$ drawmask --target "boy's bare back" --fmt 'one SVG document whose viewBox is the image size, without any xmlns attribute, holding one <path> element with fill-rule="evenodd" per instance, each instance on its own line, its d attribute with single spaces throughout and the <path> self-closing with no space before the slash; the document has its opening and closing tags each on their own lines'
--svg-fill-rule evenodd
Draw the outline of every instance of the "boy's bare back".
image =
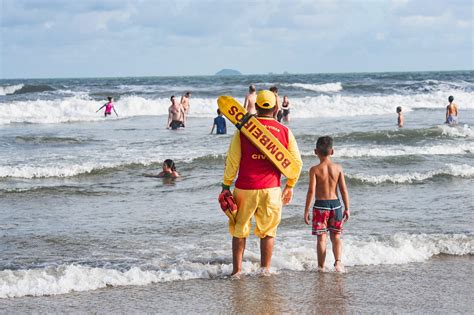
<svg viewBox="0 0 474 315">
<path fill-rule="evenodd" d="M 456 116 L 458 115 L 458 111 L 457 107 L 455 103 L 450 103 L 447 107 L 447 113 L 448 115 L 452 115 Z"/>
<path fill-rule="evenodd" d="M 328 159 L 326 159 L 319 164 L 314 166 L 310 169 L 310 175 L 315 178 L 316 186 L 316 199 L 321 200 L 331 200 L 338 199 L 337 188 L 339 182 L 342 175 L 342 169 L 339 165 L 334 163 Z"/>
</svg>

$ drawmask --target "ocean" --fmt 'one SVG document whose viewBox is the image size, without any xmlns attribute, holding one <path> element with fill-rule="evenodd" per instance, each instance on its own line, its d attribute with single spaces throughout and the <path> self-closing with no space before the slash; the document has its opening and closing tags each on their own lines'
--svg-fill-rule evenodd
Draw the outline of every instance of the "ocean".
<svg viewBox="0 0 474 315">
<path fill-rule="evenodd" d="M 0 80 L 0 313 L 58 312 L 253 313 L 471 313 L 473 308 L 474 201 L 474 71 L 439 72 L 216 76 Z M 253 234 L 249 239 L 244 259 L 244 278 L 231 281 L 231 238 L 227 230 L 227 219 L 217 204 L 227 148 L 235 128 L 228 123 L 228 135 L 209 135 L 220 95 L 232 95 L 242 103 L 250 83 L 262 89 L 276 84 L 282 96 L 287 94 L 291 105 L 291 121 L 287 124 L 295 136 L 305 164 L 292 203 L 284 208 L 276 240 L 270 277 L 259 277 L 259 241 Z M 315 238 L 303 219 L 309 167 L 319 162 L 313 153 L 317 137 L 330 134 L 334 139 L 334 161 L 344 168 L 350 197 L 352 215 L 343 232 L 343 263 L 348 271 L 343 274 L 317 272 Z M 180 96 L 191 90 L 190 115 L 185 129 L 174 131 L 165 129 L 170 95 Z M 160 172 L 163 159 L 173 158 L 182 177 L 175 180 L 151 177 Z M 451 127 L 444 124 L 447 99 L 452 94 L 459 109 L 459 125 Z M 102 112 L 95 112 L 112 95 L 119 117 L 104 118 Z M 402 106 L 406 127 L 397 128 L 396 106 Z M 329 251 L 326 265 L 332 266 L 334 259 Z"/>
</svg>

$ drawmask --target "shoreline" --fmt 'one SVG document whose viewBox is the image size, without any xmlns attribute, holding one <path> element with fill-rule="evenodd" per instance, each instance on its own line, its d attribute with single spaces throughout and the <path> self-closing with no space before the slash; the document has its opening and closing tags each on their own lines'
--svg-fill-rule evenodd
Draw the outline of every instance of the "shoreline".
<svg viewBox="0 0 474 315">
<path fill-rule="evenodd" d="M 470 289 L 473 281 L 472 266 L 474 259 L 473 255 L 459 256 L 438 255 L 426 262 L 395 265 L 349 267 L 346 274 L 286 271 L 267 277 L 244 277 L 240 280 L 223 279 L 178 281 L 141 286 L 110 287 L 105 289 L 52 296 L 0 299 L 1 313 L 44 313 L 57 312 L 118 313 L 135 312 L 174 313 L 218 313 L 327 313 L 335 314 L 350 313 L 457 313 L 469 313 L 474 306 Z"/>
</svg>

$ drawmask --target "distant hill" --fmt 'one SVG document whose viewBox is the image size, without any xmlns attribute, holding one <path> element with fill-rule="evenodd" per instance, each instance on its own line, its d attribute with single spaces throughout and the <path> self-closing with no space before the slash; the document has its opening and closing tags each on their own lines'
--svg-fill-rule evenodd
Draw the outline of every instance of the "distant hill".
<svg viewBox="0 0 474 315">
<path fill-rule="evenodd" d="M 221 76 L 227 76 L 242 75 L 239 71 L 232 69 L 223 69 L 219 71 L 214 75 Z"/>
</svg>

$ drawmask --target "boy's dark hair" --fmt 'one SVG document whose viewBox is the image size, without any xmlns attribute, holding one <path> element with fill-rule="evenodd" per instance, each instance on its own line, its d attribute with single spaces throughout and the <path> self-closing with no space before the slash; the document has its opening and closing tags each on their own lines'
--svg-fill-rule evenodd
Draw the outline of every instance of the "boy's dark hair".
<svg viewBox="0 0 474 315">
<path fill-rule="evenodd" d="M 112 101 L 112 97 L 110 96 L 107 97 L 107 98 L 110 103 Z"/>
<path fill-rule="evenodd" d="M 278 88 L 275 86 L 270 87 L 269 89 L 271 92 L 278 93 Z"/>
<path fill-rule="evenodd" d="M 402 112 L 402 108 L 403 107 L 399 106 L 396 108 L 396 112 L 398 113 Z"/>
<path fill-rule="evenodd" d="M 217 114 L 220 115 L 221 113 L 220 109 L 217 109 Z"/>
<path fill-rule="evenodd" d="M 319 137 L 316 144 L 316 148 L 322 155 L 327 156 L 328 156 L 330 151 L 333 147 L 333 140 L 331 137 L 327 136 L 322 136 L 324 137 Z"/>
<path fill-rule="evenodd" d="M 185 92 L 185 96 L 188 97 L 190 97 L 188 96 L 192 93 L 190 91 L 186 91 L 188 92 Z"/>
<path fill-rule="evenodd" d="M 256 89 L 255 85 L 250 85 L 249 88 L 249 92 L 256 92 Z"/>
<path fill-rule="evenodd" d="M 453 96 L 449 96 L 448 99 L 448 100 L 450 103 L 454 101 L 454 97 Z"/>
<path fill-rule="evenodd" d="M 172 161 L 174 160 L 168 159 L 167 159 L 163 162 L 170 168 L 171 168 L 172 171 L 176 171 L 176 167 L 174 162 Z"/>
<path fill-rule="evenodd" d="M 170 98 L 170 100 L 171 102 L 174 97 L 175 99 L 175 95 L 172 95 Z"/>
</svg>

